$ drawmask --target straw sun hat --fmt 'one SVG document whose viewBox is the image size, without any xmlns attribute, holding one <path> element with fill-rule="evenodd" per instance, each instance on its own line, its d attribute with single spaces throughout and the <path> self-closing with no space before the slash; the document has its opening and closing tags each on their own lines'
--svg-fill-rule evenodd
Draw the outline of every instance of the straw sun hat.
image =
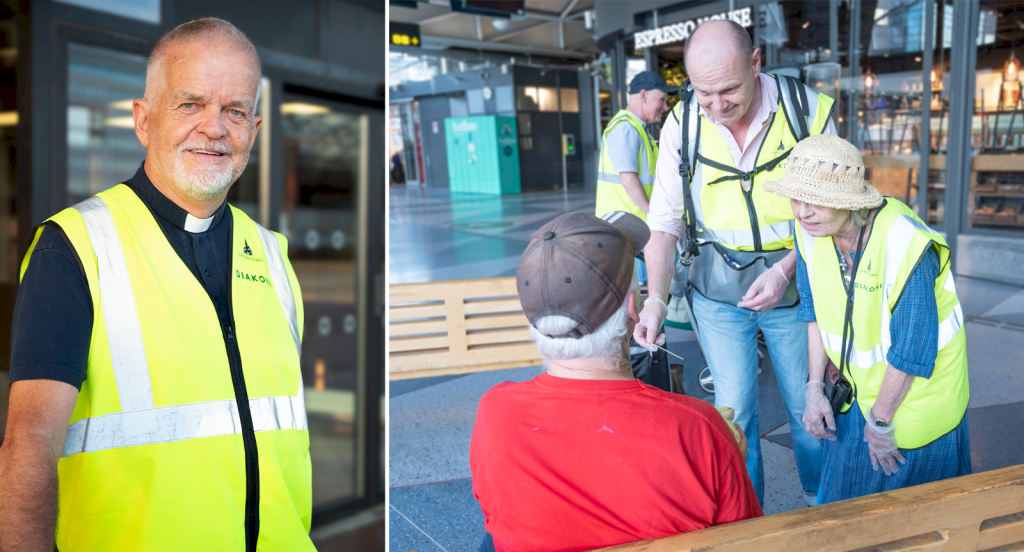
<svg viewBox="0 0 1024 552">
<path fill-rule="evenodd" d="M 763 184 L 765 191 L 814 205 L 843 210 L 857 210 L 876 207 L 882 203 L 883 198 L 877 189 L 864 180 L 865 169 L 861 155 L 857 148 L 842 138 L 827 134 L 812 135 L 801 141 L 791 150 L 783 178 L 775 181 L 768 181 Z"/>
</svg>

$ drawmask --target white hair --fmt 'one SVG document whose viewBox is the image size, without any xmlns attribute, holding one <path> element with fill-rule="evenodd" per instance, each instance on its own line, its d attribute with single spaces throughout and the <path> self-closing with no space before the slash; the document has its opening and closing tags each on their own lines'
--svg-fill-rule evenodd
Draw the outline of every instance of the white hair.
<svg viewBox="0 0 1024 552">
<path fill-rule="evenodd" d="M 547 316 L 537 320 L 536 325 L 531 325 L 530 329 L 533 341 L 544 358 L 546 365 L 550 360 L 593 359 L 601 365 L 610 369 L 619 369 L 623 358 L 623 342 L 628 330 L 627 318 L 628 294 L 621 307 L 595 331 L 576 339 L 569 337 L 548 337 L 552 334 L 560 335 L 578 326 L 578 322 L 567 317 L 557 315 Z"/>
<path fill-rule="evenodd" d="M 863 227 L 867 224 L 869 215 L 871 210 L 870 208 L 865 208 L 863 209 L 855 210 L 851 210 L 849 215 L 851 221 L 855 227 Z"/>
<path fill-rule="evenodd" d="M 253 114 L 258 104 L 262 83 L 261 76 L 261 65 L 255 47 L 242 31 L 229 22 L 221 19 L 209 17 L 186 22 L 176 27 L 160 39 L 149 56 L 146 74 L 145 99 L 153 100 L 157 91 L 164 86 L 163 62 L 168 51 L 173 45 L 184 42 L 214 38 L 225 38 L 235 46 L 239 52 L 249 57 L 257 78 L 257 87 L 252 108 Z"/>
</svg>

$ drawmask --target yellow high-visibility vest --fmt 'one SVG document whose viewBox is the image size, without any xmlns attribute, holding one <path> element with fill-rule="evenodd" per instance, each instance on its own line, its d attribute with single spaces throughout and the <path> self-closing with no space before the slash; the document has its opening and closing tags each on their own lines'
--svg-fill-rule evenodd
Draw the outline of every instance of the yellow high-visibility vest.
<svg viewBox="0 0 1024 552">
<path fill-rule="evenodd" d="M 646 221 L 646 214 L 630 198 L 621 182 L 619 173 L 613 168 L 609 154 L 607 138 L 609 134 L 616 125 L 626 123 L 634 127 L 641 137 L 642 145 L 638 152 L 638 177 L 648 199 L 651 197 L 655 175 L 658 147 L 648 133 L 642 121 L 630 111 L 623 109 L 610 121 L 603 133 L 597 180 L 597 190 L 595 214 L 599 216 L 614 211 L 623 211 L 631 213 Z"/>
<path fill-rule="evenodd" d="M 231 295 L 232 326 L 223 329 L 208 294 L 170 244 L 148 208 L 128 186 L 119 185 L 58 214 L 46 222 L 60 227 L 79 257 L 92 297 L 94 320 L 86 377 L 75 405 L 59 463 L 59 513 L 55 543 L 61 551 L 314 551 L 309 535 L 312 497 L 309 441 L 299 361 L 304 311 L 297 281 L 287 257 L 287 239 L 260 226 L 232 206 Z M 23 278 L 40 233 L 39 229 L 21 266 Z"/>
<path fill-rule="evenodd" d="M 765 191 L 761 183 L 782 178 L 787 162 L 783 157 L 796 145 L 798 132 L 790 125 L 806 124 L 809 135 L 821 134 L 827 126 L 834 102 L 830 97 L 805 87 L 801 90 L 807 104 L 804 108 L 809 114 L 806 122 L 790 121 L 785 104 L 797 101 L 793 92 L 779 84 L 779 107 L 772 115 L 767 132 L 756 158 L 755 167 L 767 167 L 751 176 L 750 192 L 745 191 L 734 173 L 715 166 L 736 170 L 731 154 L 716 125 L 709 123 L 698 115 L 696 98 L 691 100 L 690 118 L 696 130 L 690 139 L 690 147 L 695 149 L 695 154 L 689 161 L 695 165 L 691 186 L 695 212 L 688 215 L 696 218 L 697 239 L 717 242 L 730 249 L 746 251 L 793 249 L 794 218 L 789 199 Z M 682 100 L 672 109 L 676 120 L 682 121 Z"/>
<path fill-rule="evenodd" d="M 915 377 L 909 391 L 895 413 L 897 445 L 904 449 L 918 448 L 929 444 L 958 426 L 967 408 L 969 397 L 968 367 L 963 316 L 950 269 L 948 246 L 942 236 L 924 224 L 908 206 L 892 198 L 887 198 L 876 214 L 854 280 L 854 296 L 852 318 L 854 333 L 852 351 L 848 359 L 849 372 L 845 376 L 850 379 L 858 405 L 865 418 L 877 399 L 888 363 L 886 359 L 890 345 L 890 320 L 909 278 L 928 248 L 934 248 L 939 255 L 940 273 L 933 286 L 938 310 L 938 352 L 931 378 Z M 801 228 L 797 235 L 814 298 L 814 310 L 825 351 L 836 366 L 841 366 L 843 327 L 846 311 L 846 294 L 840 266 L 831 237 L 814 238 Z"/>
</svg>

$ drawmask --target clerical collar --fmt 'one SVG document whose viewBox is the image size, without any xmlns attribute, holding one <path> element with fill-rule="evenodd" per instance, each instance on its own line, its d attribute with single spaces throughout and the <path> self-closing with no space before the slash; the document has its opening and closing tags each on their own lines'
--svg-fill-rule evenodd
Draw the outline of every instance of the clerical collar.
<svg viewBox="0 0 1024 552">
<path fill-rule="evenodd" d="M 227 201 L 223 203 L 211 217 L 202 219 L 193 216 L 172 201 L 155 188 L 145 171 L 143 163 L 132 178 L 124 182 L 137 193 L 155 214 L 182 230 L 192 233 L 201 233 L 209 230 L 222 219 L 227 207 Z"/>
</svg>

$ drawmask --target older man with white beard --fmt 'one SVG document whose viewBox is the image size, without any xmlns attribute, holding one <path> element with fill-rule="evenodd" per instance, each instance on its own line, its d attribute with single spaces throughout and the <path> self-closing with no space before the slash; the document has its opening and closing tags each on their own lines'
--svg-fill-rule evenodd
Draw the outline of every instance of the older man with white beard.
<svg viewBox="0 0 1024 552">
<path fill-rule="evenodd" d="M 157 43 L 148 62 L 145 98 L 133 101 L 136 134 L 148 153 L 134 177 L 52 217 L 40 227 L 25 259 L 13 323 L 10 408 L 6 437 L 0 452 L 0 551 L 36 551 L 149 550 L 315 550 L 308 536 L 311 519 L 311 472 L 299 361 L 303 314 L 300 290 L 287 257 L 287 242 L 226 203 L 228 189 L 244 170 L 262 118 L 255 116 L 262 70 L 254 46 L 238 29 L 224 20 L 205 18 L 178 26 Z"/>
</svg>

